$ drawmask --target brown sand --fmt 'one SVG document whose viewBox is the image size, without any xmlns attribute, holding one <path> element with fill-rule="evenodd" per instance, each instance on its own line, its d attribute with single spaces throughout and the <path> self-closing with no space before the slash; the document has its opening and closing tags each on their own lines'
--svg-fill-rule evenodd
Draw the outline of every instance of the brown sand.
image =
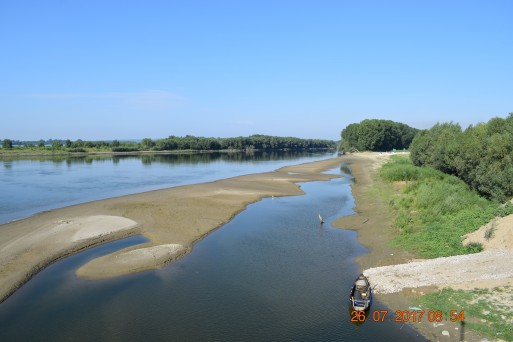
<svg viewBox="0 0 513 342">
<path fill-rule="evenodd" d="M 134 234 L 141 234 L 149 238 L 150 242 L 128 248 L 89 262 L 77 271 L 78 276 L 89 278 L 102 278 L 157 268 L 191 250 L 193 243 L 229 220 L 248 205 L 265 197 L 299 195 L 304 193 L 295 183 L 331 179 L 339 176 L 320 173 L 341 164 L 342 158 L 333 158 L 327 160 L 287 167 L 271 172 L 243 176 L 207 183 L 178 187 L 97 201 L 54 210 L 0 226 L 0 303 L 40 270 L 54 261 L 84 249 Z"/>
<path fill-rule="evenodd" d="M 499 249 L 508 249 L 513 250 L 513 215 L 508 215 L 508 216 L 496 219 L 480 228 L 480 229 L 472 233 L 466 235 L 463 244 L 466 245 L 473 242 L 476 243 L 481 243 L 484 251 Z"/>
<path fill-rule="evenodd" d="M 344 159 L 344 163 L 350 168 L 352 174 L 356 180 L 352 187 L 352 191 L 356 205 L 355 209 L 356 214 L 348 216 L 340 217 L 333 222 L 333 226 L 338 228 L 351 229 L 357 231 L 360 242 L 369 249 L 370 252 L 356 259 L 362 269 L 385 265 L 391 265 L 403 262 L 414 257 L 407 252 L 391 248 L 388 243 L 393 237 L 395 233 L 392 225 L 392 217 L 389 211 L 389 206 L 380 197 L 370 191 L 373 186 L 380 186 L 373 182 L 380 166 L 387 161 L 390 155 L 367 152 L 348 154 Z"/>
</svg>

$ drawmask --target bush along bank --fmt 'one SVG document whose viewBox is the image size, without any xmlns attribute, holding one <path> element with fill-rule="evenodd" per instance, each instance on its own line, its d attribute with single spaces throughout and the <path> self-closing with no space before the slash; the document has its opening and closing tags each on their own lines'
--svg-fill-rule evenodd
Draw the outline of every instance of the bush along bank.
<svg viewBox="0 0 513 342">
<path fill-rule="evenodd" d="M 399 235 L 391 242 L 396 246 L 406 249 L 421 257 L 430 258 L 458 255 L 478 252 L 482 250 L 481 244 L 474 244 L 467 246 L 462 245 L 462 236 L 476 230 L 496 217 L 502 217 L 513 213 L 513 206 L 509 202 L 505 205 L 500 205 L 481 196 L 460 179 L 429 167 L 415 167 L 408 156 L 394 156 L 380 169 L 380 177 L 384 182 L 394 185 L 395 193 L 389 200 L 389 204 L 395 215 L 394 225 Z"/>
</svg>

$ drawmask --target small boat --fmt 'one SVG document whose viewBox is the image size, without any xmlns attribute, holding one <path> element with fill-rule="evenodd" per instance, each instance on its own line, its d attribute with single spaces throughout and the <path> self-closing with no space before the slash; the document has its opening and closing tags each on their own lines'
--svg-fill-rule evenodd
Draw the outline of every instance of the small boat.
<svg viewBox="0 0 513 342">
<path fill-rule="evenodd" d="M 352 288 L 350 296 L 350 300 L 354 310 L 359 311 L 364 311 L 370 308 L 372 297 L 372 293 L 370 284 L 367 278 L 361 273 L 356 279 Z"/>
<path fill-rule="evenodd" d="M 321 224 L 324 223 L 323 217 L 319 214 L 318 213 L 319 219 Z"/>
</svg>

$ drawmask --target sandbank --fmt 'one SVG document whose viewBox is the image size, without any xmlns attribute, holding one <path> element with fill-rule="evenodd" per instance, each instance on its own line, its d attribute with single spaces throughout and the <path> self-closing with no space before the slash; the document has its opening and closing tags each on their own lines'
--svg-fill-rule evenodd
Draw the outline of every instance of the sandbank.
<svg viewBox="0 0 513 342">
<path fill-rule="evenodd" d="M 54 261 L 82 250 L 128 236 L 141 234 L 148 238 L 150 242 L 126 248 L 91 261 L 79 268 L 76 275 L 87 278 L 105 278 L 158 268 L 190 251 L 194 243 L 210 232 L 226 223 L 249 204 L 266 197 L 300 195 L 304 193 L 296 183 L 327 180 L 341 176 L 321 173 L 341 164 L 342 158 L 333 158 L 325 160 L 285 167 L 272 172 L 246 175 L 212 182 L 177 187 L 96 201 L 44 212 L 28 218 L 0 225 L 0 302 L 4 300 L 39 271 Z"/>
</svg>

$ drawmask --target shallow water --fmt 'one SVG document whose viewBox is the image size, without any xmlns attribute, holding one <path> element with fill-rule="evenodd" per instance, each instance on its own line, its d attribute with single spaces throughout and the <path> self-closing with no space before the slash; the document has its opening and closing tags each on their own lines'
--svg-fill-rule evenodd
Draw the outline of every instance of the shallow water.
<svg viewBox="0 0 513 342">
<path fill-rule="evenodd" d="M 230 222 L 206 237 L 195 245 L 192 252 L 180 260 L 159 270 L 102 281 L 87 281 L 76 279 L 74 272 L 79 266 L 93 257 L 129 244 L 142 242 L 139 236 L 89 250 L 54 264 L 42 272 L 0 306 L 0 340 L 68 341 L 72 340 L 175 341 L 401 341 L 424 340 L 407 326 L 388 321 L 378 323 L 369 321 L 357 326 L 351 322 L 348 307 L 348 295 L 352 282 L 359 272 L 352 259 L 367 251 L 356 241 L 356 232 L 330 228 L 330 222 L 338 216 L 351 213 L 354 203 L 350 190 L 350 178 L 343 178 L 325 182 L 302 183 L 302 187 L 308 195 L 266 199 L 251 205 Z M 327 222 L 321 226 L 317 216 L 319 212 Z M 371 310 L 384 309 L 375 300 Z"/>
<path fill-rule="evenodd" d="M 25 159 L 15 158 L 0 158 L 0 190 L 0 224 L 32 215 L 39 212 L 89 201 L 182 185 L 211 181 L 245 174 L 272 171 L 283 166 L 328 158 L 335 155 L 330 153 L 285 152 L 256 152 L 250 154 L 240 153 L 167 154 L 126 156 L 45 157 Z"/>
</svg>

